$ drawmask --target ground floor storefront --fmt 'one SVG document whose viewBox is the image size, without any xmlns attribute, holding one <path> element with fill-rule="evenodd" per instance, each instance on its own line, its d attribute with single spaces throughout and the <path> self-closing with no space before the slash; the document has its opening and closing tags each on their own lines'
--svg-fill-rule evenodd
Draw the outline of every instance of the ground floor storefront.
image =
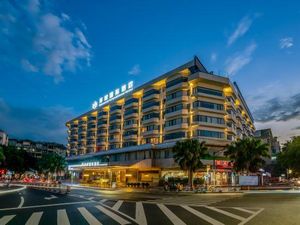
<svg viewBox="0 0 300 225">
<path fill-rule="evenodd" d="M 132 186 L 156 186 L 159 184 L 160 174 L 160 169 L 156 168 L 142 169 L 127 167 L 117 167 L 111 166 L 113 167 L 99 168 L 95 167 L 89 168 L 74 169 L 71 171 L 71 182 L 86 185 L 106 188 L 125 187 L 129 185 Z"/>
<path fill-rule="evenodd" d="M 184 185 L 187 184 L 188 178 L 187 171 L 182 170 L 179 168 L 163 168 L 155 167 L 141 168 L 134 166 L 99 166 L 91 164 L 92 165 L 68 167 L 71 175 L 71 182 L 91 186 L 107 188 L 124 187 L 133 187 L 156 186 L 162 185 L 166 183 L 172 183 L 173 185 L 179 183 Z M 231 167 L 225 162 L 215 162 L 216 165 L 205 165 L 204 168 L 197 170 L 193 175 L 195 185 L 203 185 L 226 186 L 234 186 L 236 183 L 236 176 Z M 222 167 L 218 164 L 224 165 Z"/>
</svg>

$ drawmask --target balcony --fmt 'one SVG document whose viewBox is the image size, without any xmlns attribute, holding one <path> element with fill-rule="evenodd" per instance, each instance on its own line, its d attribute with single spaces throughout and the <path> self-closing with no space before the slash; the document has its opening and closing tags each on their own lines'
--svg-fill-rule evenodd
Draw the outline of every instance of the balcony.
<svg viewBox="0 0 300 225">
<path fill-rule="evenodd" d="M 228 133 L 236 135 L 236 130 L 232 127 L 227 127 L 227 131 Z"/>
<path fill-rule="evenodd" d="M 124 119 L 135 118 L 136 118 L 140 115 L 136 112 L 132 113 L 126 115 L 125 113 L 124 118 Z"/>
<path fill-rule="evenodd" d="M 159 135 L 159 130 L 151 130 L 149 131 L 145 131 L 142 133 L 143 137 L 148 136 L 155 136 L 155 137 Z"/>
<path fill-rule="evenodd" d="M 188 83 L 186 82 L 183 82 L 176 84 L 172 86 L 166 87 L 166 92 L 168 92 L 178 89 L 188 89 Z"/>
<path fill-rule="evenodd" d="M 123 136 L 123 139 L 126 140 L 134 140 L 138 138 L 137 134 L 133 134 L 131 135 Z"/>
<path fill-rule="evenodd" d="M 100 128 L 107 128 L 108 124 L 107 126 L 107 123 L 101 123 L 100 125 L 99 123 L 97 127 Z"/>
<path fill-rule="evenodd" d="M 96 139 L 96 135 L 95 134 L 87 136 L 87 140 L 92 140 Z"/>
<path fill-rule="evenodd" d="M 87 122 L 85 121 L 81 122 L 80 122 L 78 126 L 78 128 L 82 127 L 86 127 L 87 126 Z"/>
<path fill-rule="evenodd" d="M 180 109 L 182 110 L 178 110 L 173 112 L 167 113 L 165 114 L 165 118 L 170 118 L 176 116 L 184 116 L 188 115 L 188 109 Z"/>
<path fill-rule="evenodd" d="M 177 102 L 188 102 L 189 100 L 189 96 L 185 95 L 181 96 L 171 99 L 167 100 L 166 101 L 166 105 L 170 105 Z"/>
<path fill-rule="evenodd" d="M 106 146 L 107 142 L 108 141 L 102 140 L 98 141 L 97 142 L 97 146 Z"/>
<path fill-rule="evenodd" d="M 111 134 L 116 133 L 120 133 L 121 131 L 121 129 L 119 128 L 112 128 L 114 129 L 109 129 L 109 133 Z"/>
<path fill-rule="evenodd" d="M 87 130 L 96 130 L 97 129 L 96 125 L 89 125 L 87 128 Z"/>
<path fill-rule="evenodd" d="M 124 125 L 124 129 L 128 129 L 137 128 L 138 126 L 138 124 L 134 123 L 135 124 Z"/>
<path fill-rule="evenodd" d="M 149 112 L 154 111 L 158 112 L 159 110 L 159 105 L 153 105 L 155 106 L 148 107 L 142 110 L 143 113 L 145 113 Z"/>
<path fill-rule="evenodd" d="M 159 118 L 155 117 L 154 117 L 146 120 L 144 120 L 142 122 L 142 124 L 159 123 Z"/>
<path fill-rule="evenodd" d="M 171 126 L 165 127 L 164 129 L 166 132 L 180 129 L 188 129 L 188 123 L 180 123 L 182 124 L 178 124 Z"/>
<path fill-rule="evenodd" d="M 110 110 L 110 114 L 112 114 L 110 115 L 118 113 L 121 114 L 122 112 L 122 106 L 116 105 L 114 106 L 112 106 Z"/>
<path fill-rule="evenodd" d="M 133 107 L 138 107 L 139 101 L 138 99 L 132 98 L 127 100 L 126 100 L 124 105 L 125 109 L 127 109 Z"/>
<path fill-rule="evenodd" d="M 109 139 L 109 143 L 119 143 L 120 142 L 120 138 L 118 137 L 114 137 L 116 138 Z"/>
<path fill-rule="evenodd" d="M 97 137 L 103 137 L 107 136 L 107 133 L 105 132 L 103 133 L 102 131 L 101 133 L 97 133 Z"/>
</svg>

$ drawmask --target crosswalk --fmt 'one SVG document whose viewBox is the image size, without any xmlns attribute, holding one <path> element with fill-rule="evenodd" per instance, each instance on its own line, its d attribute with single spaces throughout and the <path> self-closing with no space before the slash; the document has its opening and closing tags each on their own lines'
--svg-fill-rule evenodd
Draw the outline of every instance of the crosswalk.
<svg viewBox="0 0 300 225">
<path fill-rule="evenodd" d="M 83 206 L 77 208 L 77 210 L 80 216 L 85 220 L 87 224 L 92 225 L 101 225 L 103 224 L 98 218 L 100 213 L 107 216 L 116 222 L 116 223 L 122 225 L 133 224 L 135 223 L 126 219 L 125 219 L 119 215 L 117 215 L 114 211 L 110 210 L 105 206 L 98 204 L 100 205 L 96 205 L 93 207 L 99 211 L 99 213 L 93 213 L 90 210 Z M 56 213 L 56 223 L 55 221 L 51 222 L 49 220 L 49 224 L 65 225 L 69 225 L 73 224 L 70 221 L 70 217 L 75 216 L 70 213 L 68 214 L 66 209 L 58 209 Z M 44 213 L 43 211 L 38 211 L 40 212 L 34 212 L 28 217 L 30 218 L 24 218 L 25 220 L 23 224 L 28 225 L 37 225 L 42 224 L 41 221 L 42 217 Z M 0 217 L 0 225 L 6 225 L 15 224 L 15 223 L 14 219 L 18 217 L 23 217 L 22 212 L 21 214 L 9 215 L 7 215 Z M 51 218 L 46 218 L 49 219 Z"/>
<path fill-rule="evenodd" d="M 225 207 L 202 205 L 190 205 L 182 204 L 178 205 L 139 201 L 137 202 L 121 200 L 115 200 L 103 199 L 87 204 L 61 206 L 53 209 L 38 208 L 32 211 L 28 211 L 33 209 L 22 209 L 27 211 L 23 212 L 21 208 L 17 214 L 5 215 L 5 212 L 0 214 L 0 225 L 12 225 L 16 224 L 37 225 L 47 224 L 56 225 L 73 225 L 77 224 L 92 225 L 118 224 L 121 225 L 134 224 L 143 225 L 162 224 L 166 225 L 170 224 L 177 225 L 203 224 L 222 225 L 243 225 L 259 214 L 264 209 L 237 207 Z M 40 210 L 45 209 L 45 211 Z"/>
<path fill-rule="evenodd" d="M 176 225 L 203 224 L 200 222 L 196 224 L 194 219 L 192 221 L 184 219 L 183 214 L 193 214 L 197 218 L 210 224 L 216 225 L 233 224 L 241 225 L 244 224 L 259 214 L 263 209 L 254 208 L 230 207 L 216 207 L 205 205 L 177 205 L 181 209 L 172 208 L 172 204 L 153 203 L 147 202 L 128 202 L 121 200 L 106 200 L 105 204 L 113 210 L 120 213 L 125 213 L 130 208 L 135 211 L 135 215 L 130 217 L 138 224 L 142 225 L 153 224 L 158 224 L 156 223 L 149 223 L 149 218 L 154 215 L 158 215 L 157 211 L 158 209 L 166 218 L 158 217 L 158 221 L 165 221 L 166 219 L 172 224 Z M 154 206 L 155 208 L 148 209 L 150 205 Z M 153 210 L 156 208 L 157 210 Z"/>
</svg>

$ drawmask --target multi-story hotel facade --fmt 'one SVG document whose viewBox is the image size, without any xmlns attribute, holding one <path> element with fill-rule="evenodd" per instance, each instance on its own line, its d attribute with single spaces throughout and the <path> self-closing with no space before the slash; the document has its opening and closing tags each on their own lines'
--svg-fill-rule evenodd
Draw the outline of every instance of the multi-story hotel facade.
<svg viewBox="0 0 300 225">
<path fill-rule="evenodd" d="M 196 56 L 194 59 L 177 68 L 158 77 L 136 88 L 133 87 L 131 82 L 112 92 L 95 102 L 92 110 L 67 122 L 68 132 L 68 164 L 73 176 L 83 182 L 103 186 L 115 185 L 123 186 L 131 182 L 147 182 L 153 185 L 157 185 L 159 181 L 171 177 L 180 177 L 185 176 L 185 171 L 181 171 L 179 167 L 173 160 L 172 149 L 176 142 L 188 138 L 196 138 L 205 142 L 211 155 L 221 156 L 227 145 L 236 140 L 248 136 L 253 136 L 254 128 L 252 115 L 236 83 L 232 83 L 227 77 L 219 76 L 208 72 Z M 199 177 L 205 176 L 209 181 L 220 185 L 230 183 L 232 176 L 230 163 L 225 160 L 202 159 L 207 168 L 198 171 L 194 176 Z"/>
</svg>

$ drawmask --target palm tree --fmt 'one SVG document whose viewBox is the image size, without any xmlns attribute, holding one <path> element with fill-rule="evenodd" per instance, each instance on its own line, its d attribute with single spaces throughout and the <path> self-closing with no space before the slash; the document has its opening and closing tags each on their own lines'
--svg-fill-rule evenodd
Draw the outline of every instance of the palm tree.
<svg viewBox="0 0 300 225">
<path fill-rule="evenodd" d="M 252 138 L 244 138 L 246 139 L 239 140 L 235 142 L 228 146 L 227 150 L 223 153 L 227 156 L 234 162 L 234 167 L 235 171 L 240 172 L 246 172 L 247 174 L 250 172 L 257 172 L 265 163 L 265 158 L 270 158 L 268 145 L 264 143 L 261 142 L 261 140 Z"/>
<path fill-rule="evenodd" d="M 188 171 L 188 183 L 191 190 L 192 190 L 193 184 L 193 174 L 195 171 L 203 166 L 201 159 L 202 158 L 206 155 L 207 151 L 207 147 L 205 146 L 205 142 L 201 142 L 200 143 L 198 139 L 187 139 L 182 141 L 178 141 L 173 148 L 174 158 L 175 162 L 179 163 L 180 168 Z"/>
</svg>

